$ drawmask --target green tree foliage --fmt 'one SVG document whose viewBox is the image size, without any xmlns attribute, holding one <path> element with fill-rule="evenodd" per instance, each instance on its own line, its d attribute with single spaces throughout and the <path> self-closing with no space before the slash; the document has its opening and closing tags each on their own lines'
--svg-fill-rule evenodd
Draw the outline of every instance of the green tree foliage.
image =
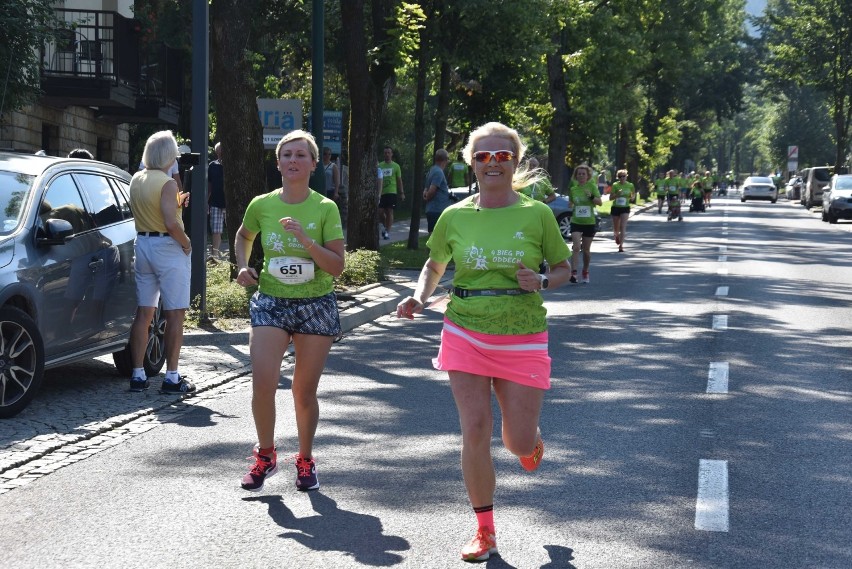
<svg viewBox="0 0 852 569">
<path fill-rule="evenodd" d="M 0 2 L 0 114 L 19 109 L 27 104 L 35 101 L 40 91 L 40 53 L 45 44 L 54 40 L 55 33 L 59 28 L 59 23 L 54 16 L 52 0 L 13 0 Z"/>
<path fill-rule="evenodd" d="M 839 168 L 845 163 L 849 149 L 850 129 L 852 122 L 852 21 L 848 18 L 852 10 L 852 0 L 779 0 L 768 3 L 766 16 L 760 24 L 767 40 L 767 56 L 764 66 L 765 72 L 779 84 L 783 78 L 791 79 L 801 86 L 808 86 L 825 95 L 831 113 L 836 148 L 834 164 Z"/>
</svg>

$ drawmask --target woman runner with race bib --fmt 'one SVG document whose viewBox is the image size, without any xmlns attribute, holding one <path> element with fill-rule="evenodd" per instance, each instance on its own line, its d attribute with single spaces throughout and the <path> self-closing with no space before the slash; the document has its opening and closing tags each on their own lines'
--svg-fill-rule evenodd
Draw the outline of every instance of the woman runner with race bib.
<svg viewBox="0 0 852 569">
<path fill-rule="evenodd" d="M 565 283 L 570 276 L 569 251 L 549 207 L 516 191 L 540 181 L 541 171 L 519 167 L 526 149 L 516 130 L 492 121 L 472 132 L 463 153 L 467 163 L 473 166 L 480 192 L 444 209 L 428 241 L 430 256 L 423 268 L 414 293 L 398 304 L 397 316 L 412 319 L 434 291 L 449 262 L 454 262 L 453 290 L 446 308 L 440 348 L 433 367 L 446 371 L 458 411 L 462 434 L 461 470 L 476 519 L 476 534 L 462 549 L 461 558 L 466 561 L 484 561 L 497 551 L 494 509 L 496 478 L 491 452 L 493 424 L 492 391 L 501 410 L 503 444 L 527 471 L 535 471 L 543 461 L 544 445 L 538 426 L 545 391 L 550 387 L 551 360 L 548 354 L 546 312 L 540 292 Z"/>
<path fill-rule="evenodd" d="M 282 177 L 282 188 L 254 198 L 248 206 L 235 238 L 235 255 L 238 268 L 237 283 L 244 287 L 259 285 L 250 302 L 251 331 L 249 344 L 252 367 L 252 409 L 258 440 L 253 452 L 254 464 L 241 481 L 241 488 L 250 491 L 259 491 L 267 478 L 277 473 L 277 456 L 274 442 L 275 402 L 283 356 L 291 340 L 298 355 L 293 374 L 292 385 L 299 449 L 295 457 L 297 490 L 314 490 L 319 488 L 312 448 L 319 415 L 317 388 L 331 345 L 341 331 L 336 299 L 333 290 L 333 279 L 342 273 L 344 266 L 344 243 L 339 211 L 334 201 L 310 189 L 309 180 L 318 163 L 318 148 L 312 134 L 296 129 L 284 136 L 278 144 L 276 151 L 278 169 Z M 257 234 L 262 235 L 264 263 L 260 274 L 247 263 Z"/>
<path fill-rule="evenodd" d="M 633 199 L 635 194 L 634 184 L 626 181 L 627 177 L 627 169 L 621 169 L 616 173 L 617 181 L 612 187 L 610 195 L 610 199 L 613 203 L 611 210 L 611 215 L 615 242 L 619 246 L 618 251 L 624 252 L 623 248 L 626 235 L 626 226 L 628 221 L 630 209 L 630 203 Z"/>
<path fill-rule="evenodd" d="M 582 164 L 574 168 L 571 186 L 569 190 L 570 202 L 573 208 L 570 222 L 572 242 L 572 254 L 571 265 L 573 269 L 570 280 L 571 283 L 577 283 L 577 270 L 579 256 L 581 249 L 583 258 L 582 283 L 590 283 L 589 267 L 591 256 L 591 245 L 597 230 L 595 214 L 595 206 L 600 206 L 602 202 L 599 190 L 592 178 L 592 172 L 588 165 Z"/>
</svg>

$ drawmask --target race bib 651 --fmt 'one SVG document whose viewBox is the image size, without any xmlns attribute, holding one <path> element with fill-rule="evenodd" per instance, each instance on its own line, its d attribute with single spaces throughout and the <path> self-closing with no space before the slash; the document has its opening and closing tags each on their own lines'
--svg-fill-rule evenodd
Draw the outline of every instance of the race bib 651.
<svg viewBox="0 0 852 569">
<path fill-rule="evenodd" d="M 282 256 L 270 259 L 268 267 L 269 273 L 280 281 L 285 284 L 300 284 L 308 282 L 314 279 L 314 260 L 298 257 Z"/>
</svg>

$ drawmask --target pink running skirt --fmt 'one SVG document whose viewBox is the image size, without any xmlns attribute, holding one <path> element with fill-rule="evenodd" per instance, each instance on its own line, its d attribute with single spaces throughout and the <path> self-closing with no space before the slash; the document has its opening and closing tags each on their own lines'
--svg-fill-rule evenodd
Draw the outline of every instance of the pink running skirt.
<svg viewBox="0 0 852 569">
<path fill-rule="evenodd" d="M 437 358 L 433 359 L 433 368 L 444 371 L 459 371 L 489 377 L 500 378 L 524 385 L 541 389 L 550 389 L 551 359 L 548 354 L 548 331 L 533 334 L 517 335 L 496 335 L 479 333 L 462 328 L 445 318 L 441 338 L 441 344 Z"/>
</svg>

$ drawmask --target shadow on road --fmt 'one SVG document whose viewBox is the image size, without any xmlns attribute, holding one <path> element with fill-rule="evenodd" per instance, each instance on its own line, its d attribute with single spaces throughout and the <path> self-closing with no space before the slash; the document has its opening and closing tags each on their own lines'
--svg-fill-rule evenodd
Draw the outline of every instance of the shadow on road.
<svg viewBox="0 0 852 569">
<path fill-rule="evenodd" d="M 400 537 L 383 535 L 381 522 L 378 517 L 344 510 L 339 508 L 334 500 L 318 492 L 311 492 L 309 496 L 313 509 L 318 515 L 299 518 L 284 504 L 282 495 L 274 495 L 244 498 L 246 502 L 260 502 L 268 505 L 270 518 L 277 524 L 286 530 L 279 536 L 291 539 L 310 549 L 317 551 L 339 551 L 352 556 L 358 562 L 374 566 L 390 566 L 403 562 L 403 557 L 391 551 L 406 551 L 410 549 L 408 541 Z"/>
</svg>

